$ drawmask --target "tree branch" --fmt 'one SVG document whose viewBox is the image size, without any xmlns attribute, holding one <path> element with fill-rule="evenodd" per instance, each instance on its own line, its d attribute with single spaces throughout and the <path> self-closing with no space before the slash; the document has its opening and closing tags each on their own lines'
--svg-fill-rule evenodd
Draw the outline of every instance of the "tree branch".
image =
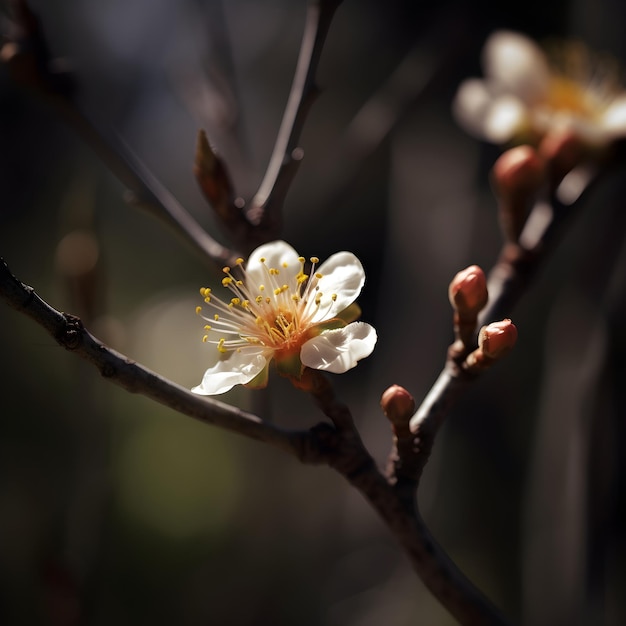
<svg viewBox="0 0 626 626">
<path fill-rule="evenodd" d="M 0 265 L 0 294 L 11 307 L 28 316 L 41 326 L 63 347 L 89 362 L 97 368 L 103 377 L 132 393 L 139 393 L 176 411 L 198 420 L 269 444 L 300 458 L 305 454 L 302 450 L 308 433 L 286 431 L 268 423 L 253 415 L 215 400 L 197 395 L 177 384 L 164 378 L 121 354 L 107 347 L 89 333 L 78 318 L 70 314 L 59 312 L 38 296 L 32 287 L 22 284 L 12 273 L 3 259 Z"/>
<path fill-rule="evenodd" d="M 240 254 L 221 245 L 209 235 L 192 216 L 174 197 L 121 142 L 106 138 L 79 109 L 73 97 L 73 86 L 72 77 L 55 70 L 55 61 L 50 54 L 43 30 L 36 16 L 30 9 L 26 0 L 13 0 L 16 34 L 13 39 L 3 46 L 0 57 L 15 81 L 27 87 L 52 107 L 59 115 L 93 150 L 110 170 L 131 192 L 127 197 L 131 204 L 143 208 L 163 221 L 210 260 L 220 266 L 234 261 Z"/>
<path fill-rule="evenodd" d="M 258 227 L 262 232 L 274 234 L 278 232 L 280 227 L 282 206 L 293 178 L 303 157 L 303 152 L 298 147 L 299 138 L 308 112 L 318 92 L 315 82 L 315 76 L 327 34 L 335 12 L 342 0 L 311 0 L 308 6 L 305 27 L 295 74 L 288 100 L 268 167 L 262 182 L 247 211 L 246 215 L 251 224 Z"/>
</svg>

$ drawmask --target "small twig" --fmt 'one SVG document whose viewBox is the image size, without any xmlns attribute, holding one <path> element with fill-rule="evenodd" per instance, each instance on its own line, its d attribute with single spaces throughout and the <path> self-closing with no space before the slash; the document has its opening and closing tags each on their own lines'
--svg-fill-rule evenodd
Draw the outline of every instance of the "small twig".
<svg viewBox="0 0 626 626">
<path fill-rule="evenodd" d="M 292 180 L 303 157 L 303 152 L 298 147 L 299 138 L 308 112 L 318 92 L 315 82 L 315 76 L 327 34 L 335 12 L 342 0 L 311 0 L 308 5 L 305 27 L 295 74 L 290 93 L 270 161 L 263 180 L 246 213 L 249 221 L 261 231 L 275 234 L 280 227 L 282 206 Z"/>
<path fill-rule="evenodd" d="M 9 41 L 2 48 L 1 57 L 15 81 L 29 88 L 51 106 L 60 116 L 94 151 L 111 171 L 131 192 L 128 198 L 131 204 L 142 207 L 165 222 L 213 262 L 220 265 L 233 261 L 240 255 L 223 246 L 209 236 L 191 215 L 125 146 L 111 138 L 107 139 L 79 109 L 73 98 L 71 77 L 54 70 L 54 60 L 50 54 L 46 40 L 38 19 L 25 0 L 14 0 L 17 41 Z"/>
<path fill-rule="evenodd" d="M 266 443 L 299 457 L 303 434 L 289 432 L 264 422 L 255 416 L 215 400 L 197 395 L 175 383 L 164 378 L 101 343 L 84 328 L 79 318 L 56 310 L 39 297 L 34 290 L 14 277 L 3 259 L 0 265 L 0 294 L 10 306 L 30 317 L 47 331 L 63 347 L 91 363 L 98 368 L 102 376 L 132 393 L 139 393 L 192 418 Z"/>
</svg>

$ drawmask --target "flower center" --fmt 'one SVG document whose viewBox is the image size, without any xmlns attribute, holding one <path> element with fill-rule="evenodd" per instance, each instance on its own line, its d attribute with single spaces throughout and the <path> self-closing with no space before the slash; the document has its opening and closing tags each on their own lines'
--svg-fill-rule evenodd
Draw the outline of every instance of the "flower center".
<svg viewBox="0 0 626 626">
<path fill-rule="evenodd" d="M 585 45 L 575 42 L 571 42 L 564 44 L 553 43 L 547 50 L 552 75 L 546 104 L 555 111 L 566 111 L 590 119 L 600 116 L 605 108 L 614 98 L 619 86 L 619 73 L 616 62 L 606 56 L 592 53 Z"/>
<path fill-rule="evenodd" d="M 290 353 L 299 348 L 307 336 L 306 331 L 310 328 L 313 313 L 317 313 L 322 303 L 323 296 L 318 284 L 323 275 L 314 270 L 320 259 L 312 256 L 310 274 L 305 273 L 306 259 L 298 257 L 299 269 L 296 273 L 286 262 L 279 268 L 267 267 L 265 258 L 260 258 L 261 273 L 257 267 L 253 277 L 243 266 L 243 259 L 238 259 L 235 273 L 228 267 L 222 268 L 225 275 L 221 284 L 233 294 L 228 302 L 214 296 L 210 288 L 200 288 L 200 293 L 213 313 L 212 318 L 202 315 L 202 307 L 197 307 L 196 312 L 206 320 L 204 342 L 215 344 L 220 353 L 250 349 L 267 349 L 272 351 Z M 328 306 L 336 297 L 333 293 L 328 301 Z"/>
<path fill-rule="evenodd" d="M 559 77 L 553 77 L 551 83 L 547 99 L 547 103 L 553 110 L 567 111 L 587 117 L 591 117 L 594 113 L 594 109 L 584 88 L 578 83 L 567 78 Z"/>
</svg>

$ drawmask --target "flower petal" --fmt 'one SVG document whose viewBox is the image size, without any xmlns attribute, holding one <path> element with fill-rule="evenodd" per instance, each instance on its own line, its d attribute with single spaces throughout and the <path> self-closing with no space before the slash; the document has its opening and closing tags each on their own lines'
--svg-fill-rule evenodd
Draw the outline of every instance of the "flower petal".
<svg viewBox="0 0 626 626">
<path fill-rule="evenodd" d="M 280 273 L 278 281 L 282 284 L 289 283 L 299 273 L 301 266 L 298 260 L 299 256 L 295 249 L 284 241 L 280 240 L 262 245 L 254 250 L 251 254 L 246 265 L 246 272 L 248 276 L 248 280 L 253 282 L 257 285 L 266 284 L 268 280 L 267 269 L 271 268 L 278 269 Z M 264 263 L 259 260 L 262 258 L 266 259 Z"/>
<path fill-rule="evenodd" d="M 483 131 L 486 139 L 493 143 L 499 144 L 508 142 L 528 124 L 528 111 L 524 104 L 517 98 L 513 96 L 501 96 L 494 100 L 485 118 Z"/>
<path fill-rule="evenodd" d="M 525 102 L 532 104 L 544 98 L 548 91 L 550 83 L 550 71 L 546 57 L 542 50 L 530 39 L 521 34 L 509 31 L 497 31 L 488 38 L 483 51 L 483 66 L 486 77 L 495 87 L 499 87 L 500 92 L 506 92 L 516 95 Z"/>
<path fill-rule="evenodd" d="M 616 98 L 608 107 L 604 113 L 602 120 L 602 124 L 605 131 L 615 138 L 626 136 L 626 93 Z"/>
<path fill-rule="evenodd" d="M 315 323 L 332 318 L 345 309 L 354 302 L 360 293 L 365 281 L 365 275 L 363 267 L 359 260 L 353 253 L 343 251 L 332 255 L 315 271 L 322 275 L 317 284 L 319 289 L 317 293 L 323 294 L 320 304 L 317 308 L 312 298 L 309 302 L 306 315 L 312 314 L 311 322 Z M 316 307 L 315 312 L 312 307 Z"/>
<path fill-rule="evenodd" d="M 200 384 L 192 389 L 193 392 L 202 395 L 217 395 L 227 391 L 237 384 L 245 384 L 251 381 L 261 372 L 268 362 L 267 357 L 260 351 L 243 350 L 239 352 L 233 352 L 229 358 L 218 361 L 206 371 Z"/>
<path fill-rule="evenodd" d="M 453 112 L 459 124 L 468 132 L 479 138 L 485 138 L 485 134 L 484 125 L 487 113 L 493 99 L 493 95 L 490 91 L 485 81 L 480 79 L 467 79 L 461 83 L 458 89 L 453 102 Z"/>
<path fill-rule="evenodd" d="M 327 331 L 318 336 L 311 339 L 302 346 L 300 356 L 303 365 L 319 370 L 328 371 L 334 373 L 343 373 L 356 366 L 359 360 L 370 355 L 374 348 L 377 340 L 377 335 L 375 329 L 367 323 L 355 322 L 341 329 Z"/>
</svg>

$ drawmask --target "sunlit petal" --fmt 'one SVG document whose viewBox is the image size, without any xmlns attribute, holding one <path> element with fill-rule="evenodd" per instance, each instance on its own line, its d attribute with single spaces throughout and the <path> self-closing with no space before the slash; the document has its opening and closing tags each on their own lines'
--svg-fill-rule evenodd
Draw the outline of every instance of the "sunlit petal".
<svg viewBox="0 0 626 626">
<path fill-rule="evenodd" d="M 517 96 L 523 101 L 531 104 L 545 97 L 550 86 L 550 71 L 545 54 L 532 40 L 518 33 L 507 31 L 497 31 L 488 38 L 483 53 L 483 65 L 486 77 L 498 85 L 507 92 Z"/>
<path fill-rule="evenodd" d="M 626 136 L 626 94 L 624 94 L 614 100 L 604 113 L 603 120 L 603 125 L 606 131 L 614 137 L 622 137 Z"/>
<path fill-rule="evenodd" d="M 202 395 L 217 395 L 227 391 L 237 384 L 245 384 L 253 380 L 263 369 L 267 363 L 267 359 L 262 352 L 244 351 L 240 352 L 234 352 L 226 359 L 220 360 L 206 371 L 200 384 L 192 389 L 193 392 Z"/>
<path fill-rule="evenodd" d="M 456 94 L 453 104 L 453 112 L 458 121 L 469 133 L 482 138 L 484 131 L 484 122 L 492 101 L 493 96 L 489 90 L 485 81 L 480 79 L 469 79 L 462 82 Z"/>
<path fill-rule="evenodd" d="M 361 322 L 354 322 L 341 329 L 327 331 L 318 336 L 311 339 L 302 346 L 300 357 L 303 364 L 311 368 L 336 373 L 343 373 L 356 366 L 357 362 L 371 354 L 377 341 L 377 335 L 375 329 L 368 324 Z"/>
<path fill-rule="evenodd" d="M 280 273 L 278 281 L 282 283 L 288 283 L 293 280 L 300 270 L 301 266 L 298 260 L 299 256 L 297 252 L 288 244 L 281 240 L 279 240 L 262 245 L 253 251 L 248 260 L 246 268 L 248 278 L 257 285 L 267 284 L 267 269 L 270 268 L 278 269 Z M 263 264 L 260 259 L 265 259 Z"/>
<path fill-rule="evenodd" d="M 340 252 L 331 256 L 316 270 L 322 276 L 317 284 L 319 291 L 323 297 L 312 318 L 312 323 L 332 318 L 345 309 L 354 302 L 360 293 L 365 281 L 365 273 L 362 265 L 356 256 L 349 252 Z"/>
<path fill-rule="evenodd" d="M 526 108 L 519 99 L 513 96 L 503 96 L 494 101 L 487 114 L 484 121 L 484 134 L 487 139 L 494 143 L 505 143 L 511 140 L 515 134 L 525 127 L 527 116 Z"/>
</svg>

